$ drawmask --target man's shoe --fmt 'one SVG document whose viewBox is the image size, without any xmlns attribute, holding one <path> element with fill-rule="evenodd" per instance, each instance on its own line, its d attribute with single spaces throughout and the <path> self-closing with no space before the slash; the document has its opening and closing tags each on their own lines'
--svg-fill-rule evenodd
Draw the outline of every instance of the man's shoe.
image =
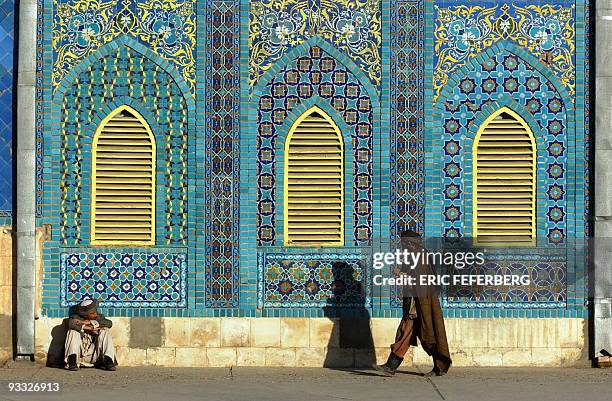
<svg viewBox="0 0 612 401">
<path fill-rule="evenodd" d="M 389 377 L 394 376 L 397 369 L 404 359 L 399 357 L 394 354 L 395 353 L 390 353 L 390 354 L 386 363 L 382 365 L 373 365 L 373 368 L 384 375 Z"/>
<path fill-rule="evenodd" d="M 104 356 L 103 360 L 104 362 L 104 368 L 108 371 L 115 371 L 116 369 L 116 367 L 114 361 L 108 356 Z"/>
<path fill-rule="evenodd" d="M 430 372 L 423 374 L 423 377 L 427 378 L 435 376 L 442 376 L 446 374 L 446 372 L 443 372 L 439 370 L 432 369 Z"/>
<path fill-rule="evenodd" d="M 79 369 L 77 362 L 77 355 L 75 354 L 73 354 L 68 356 L 68 369 L 71 371 L 78 371 Z"/>
</svg>

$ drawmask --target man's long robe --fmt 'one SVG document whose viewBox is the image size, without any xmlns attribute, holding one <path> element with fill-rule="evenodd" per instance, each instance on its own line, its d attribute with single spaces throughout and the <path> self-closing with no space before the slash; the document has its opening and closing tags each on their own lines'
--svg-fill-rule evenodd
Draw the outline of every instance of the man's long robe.
<svg viewBox="0 0 612 401">
<path fill-rule="evenodd" d="M 434 370 L 446 373 L 452 364 L 444 324 L 441 306 L 439 300 L 439 291 L 437 287 L 431 286 L 417 286 L 412 288 L 404 287 L 403 296 L 403 317 L 396 334 L 396 341 L 391 347 L 392 352 L 398 356 L 403 358 L 410 345 L 416 346 L 418 338 L 427 354 L 433 357 L 434 363 Z M 412 269 L 408 269 L 404 266 L 398 267 L 402 272 L 416 278 L 418 283 L 419 276 L 435 274 L 435 270 L 426 259 L 422 260 Z M 422 248 L 420 238 L 403 237 L 402 242 L 402 247 L 413 253 L 417 252 L 426 255 L 427 251 Z"/>
</svg>

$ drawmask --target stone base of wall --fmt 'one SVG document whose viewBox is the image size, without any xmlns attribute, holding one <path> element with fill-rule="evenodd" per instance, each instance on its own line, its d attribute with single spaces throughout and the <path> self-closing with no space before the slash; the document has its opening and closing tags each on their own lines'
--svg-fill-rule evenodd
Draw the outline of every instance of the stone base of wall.
<svg viewBox="0 0 612 401">
<path fill-rule="evenodd" d="M 157 365 L 164 366 L 219 366 L 364 367 L 374 362 L 385 363 L 399 319 L 384 318 L 344 320 L 320 318 L 113 318 L 112 332 L 121 366 Z M 587 320 L 578 318 L 475 318 L 445 319 L 454 366 L 587 366 Z M 0 366 L 13 357 L 12 323 L 14 288 L 13 272 L 15 265 L 10 227 L 0 227 Z M 66 328 L 62 319 L 41 317 L 36 322 L 36 360 L 41 363 L 61 361 Z M 420 348 L 412 348 L 405 359 L 404 366 L 420 365 L 428 369 L 432 361 Z M 38 251 L 36 257 L 38 289 L 42 275 L 42 260 Z M 45 230 L 39 227 L 37 234 L 38 250 L 42 249 Z M 38 292 L 36 302 L 38 311 L 41 299 Z"/>
<path fill-rule="evenodd" d="M 349 322 L 356 329 L 362 328 L 360 339 L 355 339 L 356 331 L 337 319 L 317 318 L 115 318 L 112 333 L 121 366 L 137 366 L 142 365 L 216 367 L 239 366 L 336 367 L 363 367 L 375 362 L 384 364 L 389 352 L 389 346 L 393 341 L 398 320 L 379 318 Z M 454 366 L 526 366 L 553 367 L 587 365 L 586 320 L 575 318 L 516 319 L 508 318 L 455 318 L 445 320 Z M 65 327 L 62 318 L 40 318 L 36 328 L 37 360 L 42 363 L 61 359 Z M 431 366 L 430 358 L 419 347 L 410 349 L 403 366 Z M 371 334 L 373 348 L 365 349 L 350 347 L 350 341 L 361 343 Z"/>
<path fill-rule="evenodd" d="M 14 239 L 14 229 L 9 226 L 0 226 L 0 366 L 3 366 L 7 361 L 12 360 L 14 356 L 13 337 L 14 314 L 16 295 L 16 278 L 15 273 L 16 265 L 16 253 Z M 47 230 L 43 227 L 36 228 L 36 251 L 35 258 L 36 280 L 36 288 L 42 288 L 41 281 L 43 269 L 41 250 L 46 237 L 48 235 Z M 38 291 L 35 298 L 36 311 L 40 310 L 42 291 Z"/>
<path fill-rule="evenodd" d="M 12 320 L 13 312 L 13 300 L 14 288 L 13 271 L 15 263 L 12 250 L 13 244 L 11 227 L 0 227 L 0 366 L 3 366 L 5 363 L 13 358 L 13 337 L 12 332 L 13 324 Z"/>
</svg>

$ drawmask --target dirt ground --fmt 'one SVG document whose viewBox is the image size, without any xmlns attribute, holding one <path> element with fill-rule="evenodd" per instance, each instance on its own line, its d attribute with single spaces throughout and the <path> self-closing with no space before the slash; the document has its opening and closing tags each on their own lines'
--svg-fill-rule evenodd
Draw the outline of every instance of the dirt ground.
<svg viewBox="0 0 612 401">
<path fill-rule="evenodd" d="M 352 400 L 375 401 L 414 400 L 419 401 L 438 400 L 493 401 L 504 400 L 519 401 L 612 400 L 612 369 L 494 368 L 453 368 L 447 376 L 428 379 L 421 376 L 419 368 L 403 368 L 392 378 L 381 377 L 369 370 L 340 370 L 309 368 L 165 368 L 161 367 L 119 368 L 115 373 L 92 369 L 82 369 L 77 372 L 44 367 L 27 362 L 14 362 L 0 369 L 0 400 L 63 400 L 147 401 L 208 400 L 220 401 L 233 400 L 261 401 L 266 400 Z M 8 383 L 21 381 L 58 382 L 60 387 L 60 392 L 28 393 L 9 391 Z"/>
</svg>

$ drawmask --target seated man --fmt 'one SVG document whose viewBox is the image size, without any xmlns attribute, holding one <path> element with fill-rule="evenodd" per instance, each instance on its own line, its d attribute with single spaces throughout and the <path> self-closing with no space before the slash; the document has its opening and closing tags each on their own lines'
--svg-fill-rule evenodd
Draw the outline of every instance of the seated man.
<svg viewBox="0 0 612 401">
<path fill-rule="evenodd" d="M 98 300 L 86 300 L 71 309 L 71 315 L 69 321 L 69 328 L 66 339 L 65 348 L 65 361 L 68 365 L 69 370 L 73 371 L 77 371 L 81 365 L 90 366 L 102 367 L 110 371 L 116 370 L 115 350 L 113 344 L 110 332 L 112 322 L 97 312 Z"/>
</svg>

